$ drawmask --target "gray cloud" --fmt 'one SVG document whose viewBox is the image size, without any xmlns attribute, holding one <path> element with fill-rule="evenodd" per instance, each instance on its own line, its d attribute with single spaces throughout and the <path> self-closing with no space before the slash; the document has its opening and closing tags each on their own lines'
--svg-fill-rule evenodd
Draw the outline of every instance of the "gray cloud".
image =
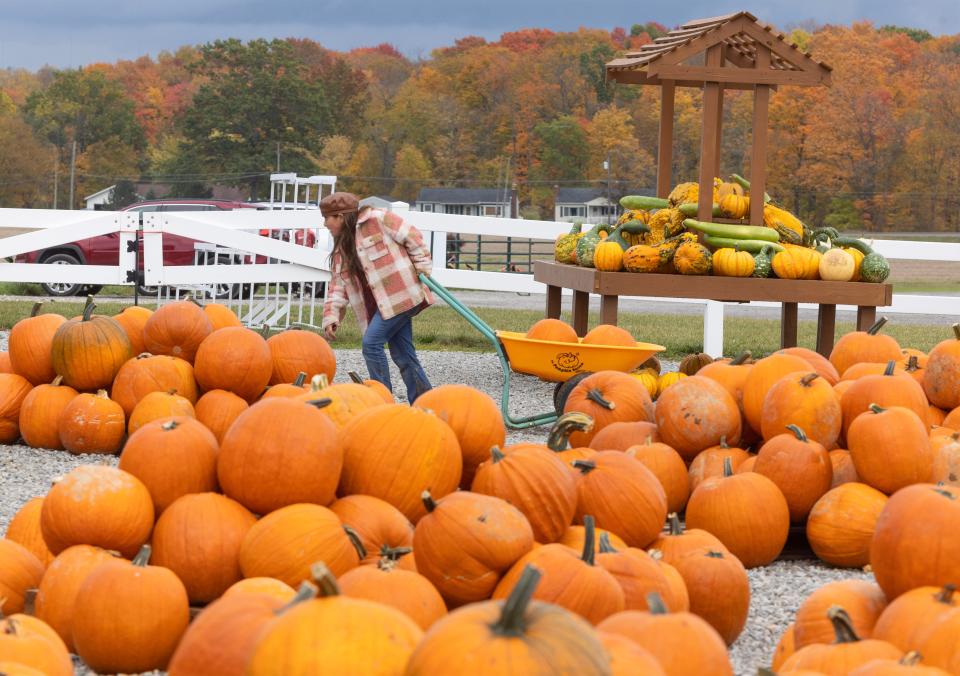
<svg viewBox="0 0 960 676">
<path fill-rule="evenodd" d="M 697 17 L 715 15 L 742 9 L 742 3 L 692 1 L 680 9 L 675 1 L 657 0 L 643 4 L 625 0 L 607 0 L 589 5 L 582 1 L 532 0 L 520 3 L 503 0 L 444 0 L 378 2 L 374 0 L 291 0 L 281 3 L 215 0 L 168 0 L 160 4 L 112 0 L 89 0 L 80 4 L 41 0 L 25 3 L 0 0 L 0 67 L 74 66 L 100 61 L 134 58 L 220 38 L 309 37 L 332 49 L 341 50 L 389 42 L 411 57 L 427 56 L 433 48 L 452 44 L 457 38 L 473 34 L 496 40 L 501 33 L 531 27 L 571 31 L 583 26 L 606 29 L 654 20 L 670 26 Z M 927 29 L 935 34 L 960 33 L 960 17 L 956 0 L 924 0 L 918 3 L 881 3 L 861 1 L 811 0 L 802 4 L 783 0 L 758 0 L 750 10 L 761 19 L 782 28 L 812 19 L 818 23 L 847 23 L 862 19 Z"/>
</svg>

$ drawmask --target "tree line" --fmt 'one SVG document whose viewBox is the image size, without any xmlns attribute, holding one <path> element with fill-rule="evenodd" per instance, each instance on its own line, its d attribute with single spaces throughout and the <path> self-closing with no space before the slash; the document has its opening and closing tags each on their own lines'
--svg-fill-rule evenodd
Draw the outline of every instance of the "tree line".
<svg viewBox="0 0 960 676">
<path fill-rule="evenodd" d="M 204 196 L 215 182 L 243 187 L 252 198 L 264 198 L 277 163 L 283 171 L 337 174 L 344 189 L 414 201 L 422 186 L 517 187 L 525 217 L 550 217 L 557 187 L 597 186 L 615 195 L 653 189 L 659 118 L 659 88 L 616 84 L 605 79 L 604 63 L 667 32 L 667 27 L 651 23 L 611 30 L 583 29 L 568 33 L 533 28 L 504 34 L 496 42 L 469 35 L 414 61 L 387 44 L 336 53 L 309 39 L 218 41 L 134 60 L 92 64 L 78 69 L 0 70 L 0 207 L 67 207 L 70 164 L 75 164 L 74 207 L 84 195 L 121 182 L 114 199 L 132 200 L 131 181 L 150 180 L 171 187 L 170 196 Z M 834 68 L 831 88 L 781 87 L 771 99 L 767 192 L 808 222 L 862 230 L 960 230 L 960 36 L 935 37 L 921 30 L 863 23 L 792 30 L 788 38 Z M 701 122 L 699 89 L 679 89 L 676 100 L 673 181 L 697 180 Z M 721 173 L 749 173 L 752 96 L 729 90 L 725 100 Z"/>
</svg>

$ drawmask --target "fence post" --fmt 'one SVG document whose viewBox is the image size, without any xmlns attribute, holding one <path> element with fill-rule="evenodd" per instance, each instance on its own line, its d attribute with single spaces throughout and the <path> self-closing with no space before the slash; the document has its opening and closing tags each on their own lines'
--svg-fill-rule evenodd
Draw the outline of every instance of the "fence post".
<svg viewBox="0 0 960 676">
<path fill-rule="evenodd" d="M 703 352 L 714 358 L 718 358 L 723 356 L 723 334 L 724 306 L 721 302 L 709 300 L 705 303 L 704 323 Z"/>
</svg>

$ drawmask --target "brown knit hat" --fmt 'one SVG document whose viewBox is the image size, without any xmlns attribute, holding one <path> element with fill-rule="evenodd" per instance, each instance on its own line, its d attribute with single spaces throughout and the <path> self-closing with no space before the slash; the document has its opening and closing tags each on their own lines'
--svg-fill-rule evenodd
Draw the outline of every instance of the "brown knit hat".
<svg viewBox="0 0 960 676">
<path fill-rule="evenodd" d="M 359 207 L 359 200 L 355 195 L 347 192 L 335 192 L 322 199 L 319 203 L 320 210 L 324 217 L 339 214 L 354 212 L 358 211 Z"/>
</svg>

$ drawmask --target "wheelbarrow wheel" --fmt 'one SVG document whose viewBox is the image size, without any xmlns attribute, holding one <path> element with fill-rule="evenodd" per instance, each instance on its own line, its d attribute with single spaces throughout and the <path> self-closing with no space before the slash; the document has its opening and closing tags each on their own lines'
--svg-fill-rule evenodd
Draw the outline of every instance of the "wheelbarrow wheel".
<svg viewBox="0 0 960 676">
<path fill-rule="evenodd" d="M 553 398 L 555 409 L 558 415 L 562 414 L 567 400 L 570 394 L 577 384 L 594 372 L 585 371 L 577 374 L 565 381 L 557 384 L 555 388 Z"/>
</svg>

